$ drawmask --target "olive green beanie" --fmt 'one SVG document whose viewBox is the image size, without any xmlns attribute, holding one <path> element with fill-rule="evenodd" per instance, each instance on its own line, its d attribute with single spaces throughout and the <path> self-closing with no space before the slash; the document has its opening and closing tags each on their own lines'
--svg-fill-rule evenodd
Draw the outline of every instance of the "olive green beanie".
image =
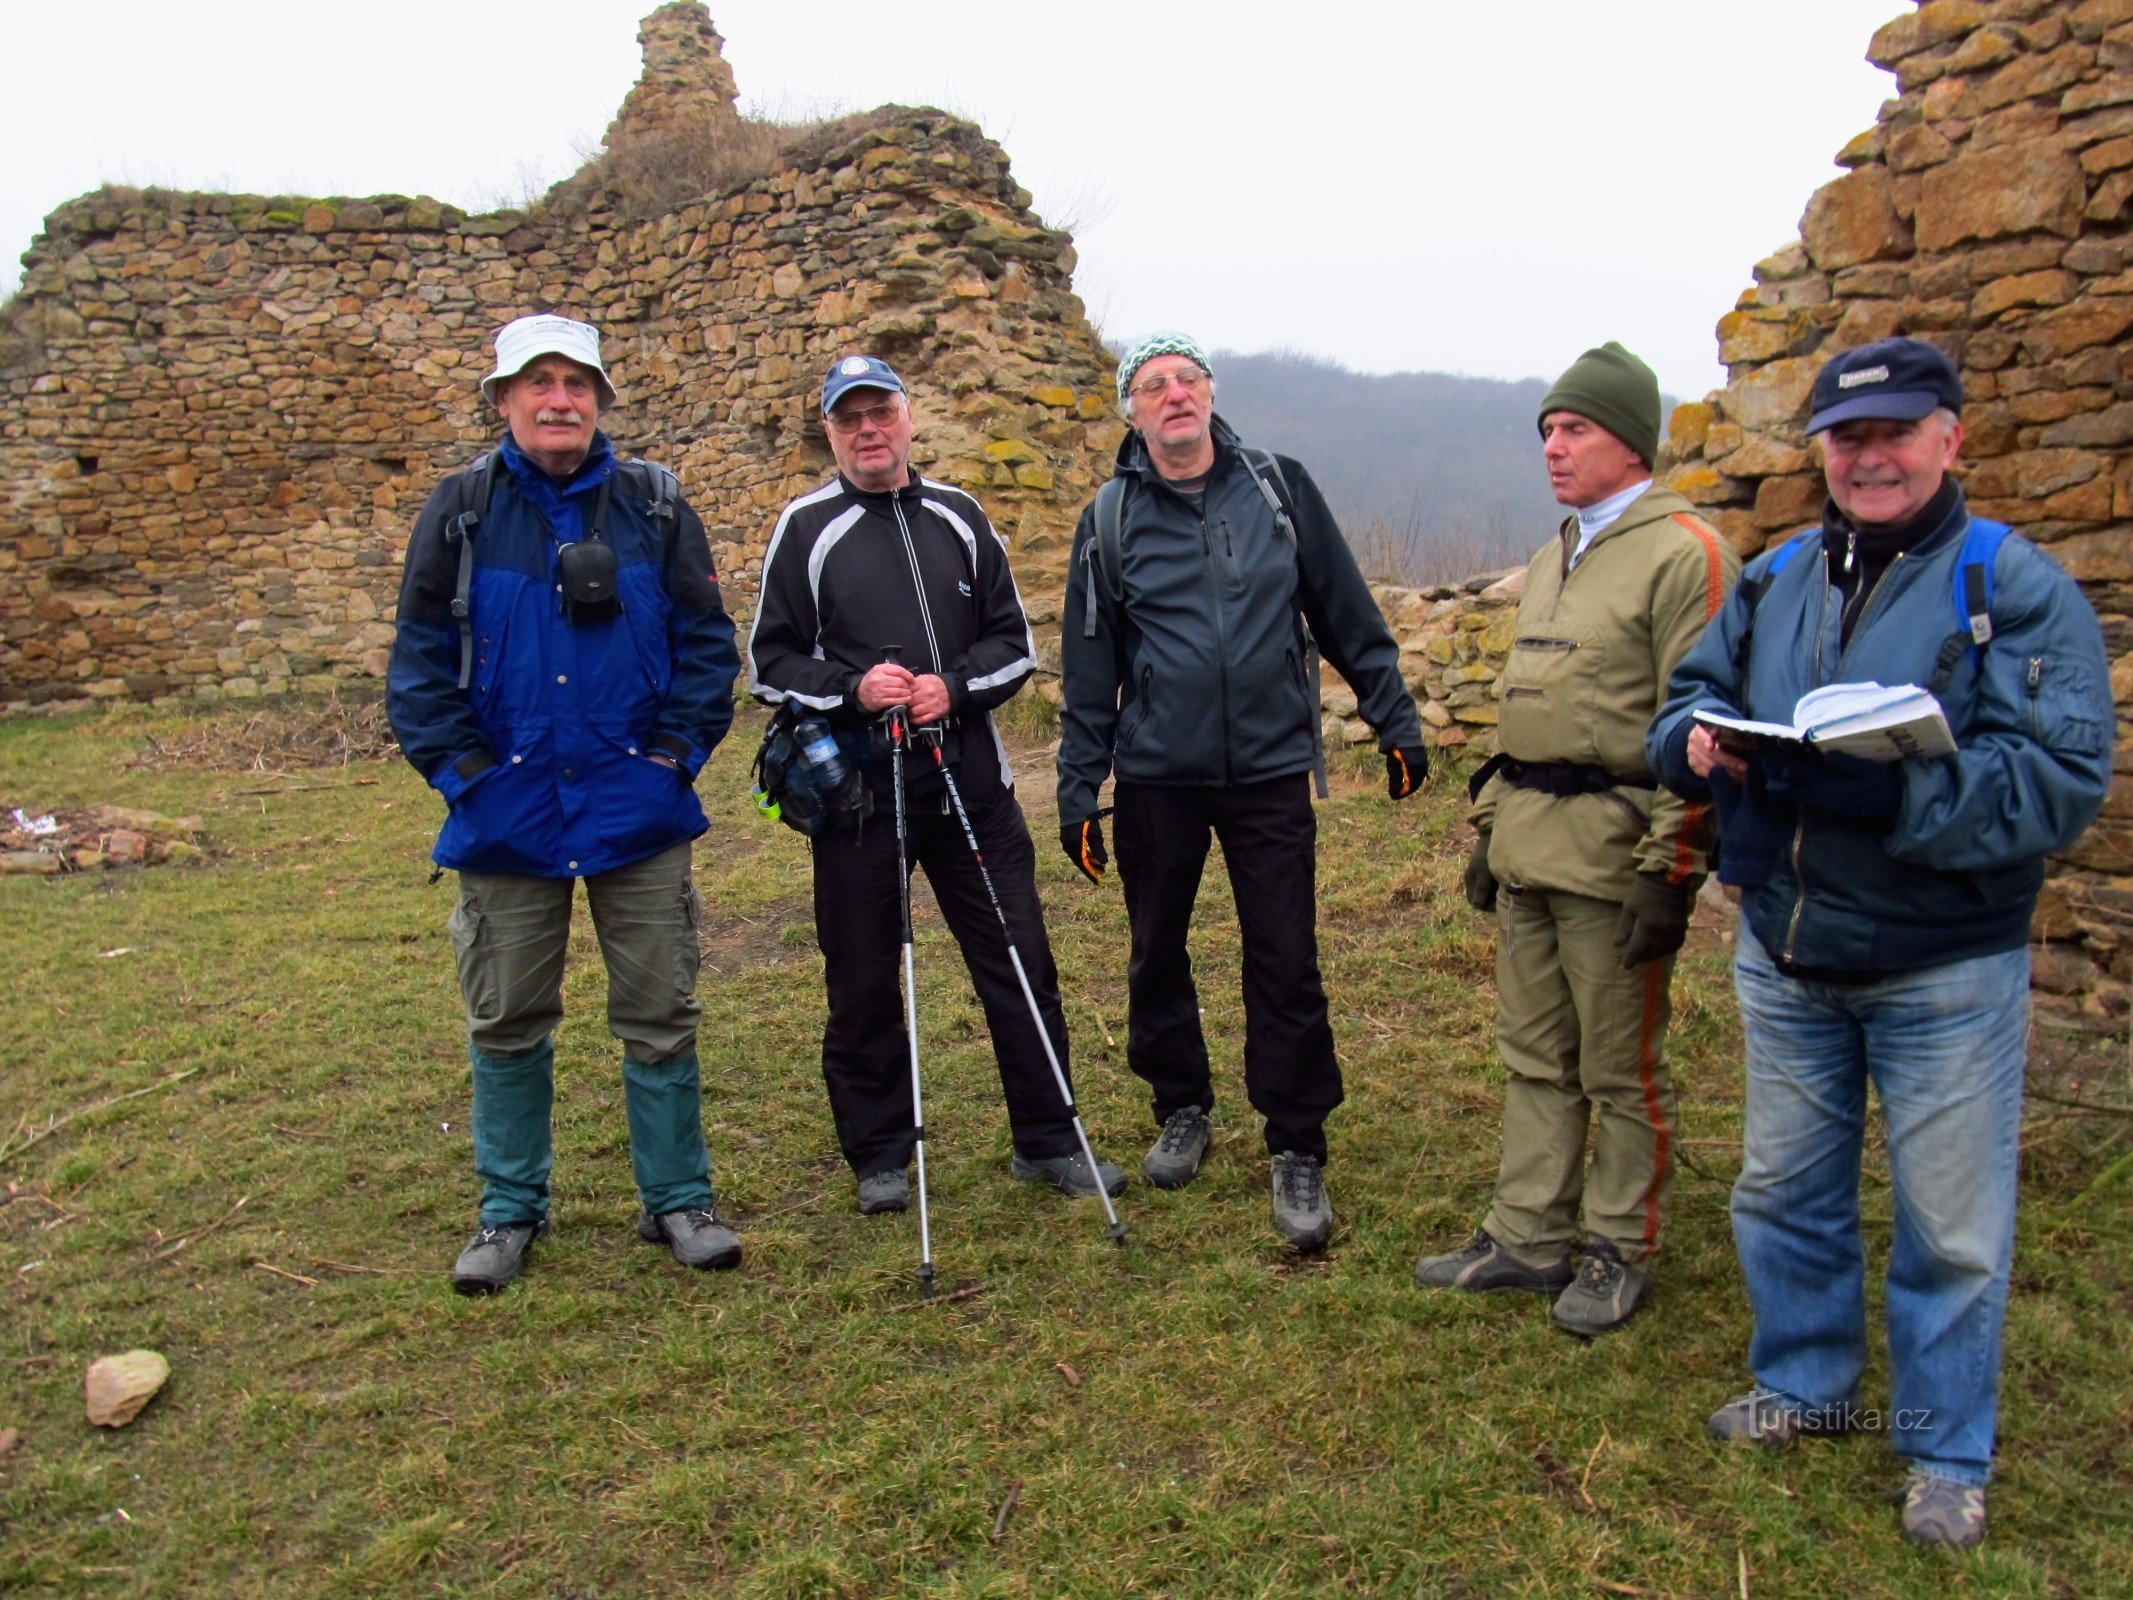
<svg viewBox="0 0 2133 1600">
<path fill-rule="evenodd" d="M 1662 421 L 1660 392 L 1654 371 L 1614 340 L 1586 351 L 1554 384 L 1541 403 L 1539 416 L 1542 420 L 1555 411 L 1568 411 L 1597 422 L 1635 452 L 1649 468 L 1656 458 Z"/>
</svg>

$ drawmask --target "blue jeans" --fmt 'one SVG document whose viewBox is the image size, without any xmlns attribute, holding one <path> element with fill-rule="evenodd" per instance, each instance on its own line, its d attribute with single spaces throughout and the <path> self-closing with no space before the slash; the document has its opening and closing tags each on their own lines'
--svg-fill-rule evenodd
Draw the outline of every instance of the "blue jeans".
<svg viewBox="0 0 2133 1600">
<path fill-rule="evenodd" d="M 1890 1431 L 1896 1452 L 1930 1475 L 1976 1486 L 1988 1480 L 1993 1452 L 2001 1334 L 2013 1252 L 2019 1122 L 2029 1008 L 2029 963 L 2025 949 L 1959 961 L 1855 985 L 1807 983 L 1780 974 L 1743 919 L 1735 972 L 1748 1066 L 1744 1164 L 1730 1201 L 1736 1244 L 1756 1320 L 1749 1362 L 1760 1385 L 1809 1410 L 1852 1411 L 1866 1358 L 1864 1263 L 1859 1224 L 1859 1179 L 1869 1081 L 1881 1101 L 1895 1212 L 1886 1297 L 1891 1377 Z"/>
</svg>

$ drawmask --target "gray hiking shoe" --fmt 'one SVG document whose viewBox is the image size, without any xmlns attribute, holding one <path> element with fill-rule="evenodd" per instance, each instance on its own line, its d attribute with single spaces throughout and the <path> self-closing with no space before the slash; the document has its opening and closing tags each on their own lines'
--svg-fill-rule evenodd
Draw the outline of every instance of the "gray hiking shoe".
<svg viewBox="0 0 2133 1600">
<path fill-rule="evenodd" d="M 863 1216 L 906 1211 L 909 1205 L 910 1183 L 907 1171 L 901 1167 L 863 1175 L 858 1180 L 858 1210 Z"/>
<path fill-rule="evenodd" d="M 1596 1238 L 1587 1241 L 1576 1278 L 1558 1297 L 1551 1314 L 1555 1323 L 1564 1330 L 1583 1337 L 1593 1337 L 1618 1329 L 1635 1313 L 1647 1295 L 1649 1278 L 1642 1265 L 1625 1262 L 1612 1242 Z"/>
<path fill-rule="evenodd" d="M 1477 1229 L 1470 1239 L 1456 1251 L 1422 1257 L 1414 1267 L 1413 1278 L 1420 1287 L 1472 1291 L 1515 1290 L 1558 1294 L 1570 1285 L 1575 1273 L 1568 1257 L 1544 1266 L 1529 1265 L 1483 1229 Z"/>
<path fill-rule="evenodd" d="M 492 1225 L 483 1223 L 456 1260 L 451 1274 L 456 1291 L 465 1295 L 487 1295 L 501 1291 L 520 1274 L 533 1241 L 549 1232 L 549 1221 L 544 1217 L 538 1220 Z"/>
<path fill-rule="evenodd" d="M 1707 1433 L 1721 1443 L 1755 1444 L 1774 1451 L 1785 1449 L 1801 1437 L 1835 1436 L 1853 1430 L 1852 1406 L 1842 1405 L 1816 1409 L 1801 1406 L 1779 1392 L 1759 1387 L 1734 1397 L 1707 1418 Z"/>
<path fill-rule="evenodd" d="M 1182 1187 L 1194 1179 L 1212 1141 L 1211 1121 L 1206 1111 L 1197 1107 L 1186 1107 L 1173 1112 L 1164 1122 L 1161 1134 L 1144 1159 L 1143 1170 L 1148 1181 L 1158 1187 L 1168 1189 Z"/>
<path fill-rule="evenodd" d="M 1316 1253 L 1324 1248 L 1330 1235 L 1333 1216 L 1319 1161 L 1307 1154 L 1294 1151 L 1277 1152 L 1270 1161 L 1273 1217 L 1276 1230 L 1291 1247 L 1302 1253 Z"/>
<path fill-rule="evenodd" d="M 1906 1483 L 1901 1516 L 1903 1537 L 1917 1545 L 1967 1551 L 1980 1543 L 1985 1535 L 1986 1512 L 1984 1488 L 1932 1476 L 1913 1466 Z"/>
<path fill-rule="evenodd" d="M 742 1250 L 737 1235 L 707 1208 L 686 1208 L 654 1216 L 641 1210 L 637 1225 L 638 1234 L 647 1242 L 667 1245 L 677 1263 L 700 1270 L 727 1269 L 740 1265 Z"/>
<path fill-rule="evenodd" d="M 1024 1182 L 1048 1184 L 1071 1197 L 1091 1197 L 1097 1193 L 1096 1183 L 1090 1176 L 1087 1158 L 1078 1152 L 1071 1155 L 1029 1159 L 1018 1153 L 1012 1157 L 1011 1171 L 1014 1178 Z M 1116 1196 L 1124 1189 L 1126 1179 L 1122 1169 L 1099 1158 L 1098 1170 L 1105 1194 Z"/>
</svg>

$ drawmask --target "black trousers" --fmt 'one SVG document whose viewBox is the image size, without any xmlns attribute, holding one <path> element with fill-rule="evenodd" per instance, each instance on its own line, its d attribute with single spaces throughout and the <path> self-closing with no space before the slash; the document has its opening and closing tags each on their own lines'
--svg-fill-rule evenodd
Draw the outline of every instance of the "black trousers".
<svg viewBox="0 0 2133 1600">
<path fill-rule="evenodd" d="M 915 1128 L 900 976 L 901 938 L 894 813 L 883 809 L 858 829 L 839 829 L 813 843 L 815 921 L 826 969 L 829 1015 L 823 1038 L 823 1073 L 842 1151 L 856 1175 L 903 1167 L 912 1157 Z M 909 865 L 923 868 L 945 919 L 959 945 L 988 1024 L 1017 1153 L 1034 1159 L 1070 1154 L 1079 1148 L 969 844 L 937 779 L 914 784 L 914 808 L 907 818 Z M 1030 984 L 1064 1069 L 1069 1044 L 1055 967 L 1036 891 L 1034 847 L 1015 796 L 981 755 L 961 765 L 957 780 Z"/>
<path fill-rule="evenodd" d="M 1186 936 L 1212 837 L 1220 840 L 1240 924 L 1245 1015 L 1244 1074 L 1249 1103 L 1264 1117 L 1268 1152 L 1299 1151 L 1325 1161 L 1324 1121 L 1344 1097 L 1317 957 L 1315 926 L 1315 825 L 1306 773 L 1248 785 L 1187 787 L 1116 784 L 1114 822 L 1117 864 L 1131 924 L 1128 1064 L 1153 1090 L 1152 1110 L 1158 1123 L 1185 1106 L 1211 1110 L 1215 1101 Z"/>
</svg>

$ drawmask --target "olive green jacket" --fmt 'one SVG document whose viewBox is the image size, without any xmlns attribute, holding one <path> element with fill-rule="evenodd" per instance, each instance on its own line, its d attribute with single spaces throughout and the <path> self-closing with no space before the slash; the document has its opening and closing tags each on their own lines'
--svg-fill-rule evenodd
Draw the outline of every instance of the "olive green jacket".
<svg viewBox="0 0 2133 1600">
<path fill-rule="evenodd" d="M 1570 762 L 1605 768 L 1624 783 L 1603 792 L 1559 797 L 1510 785 L 1500 773 L 1481 791 L 1471 817 L 1477 827 L 1491 831 L 1489 869 L 1501 882 L 1621 901 L 1635 872 L 1663 874 L 1673 883 L 1697 883 L 1706 872 L 1710 830 L 1707 806 L 1687 802 L 1655 785 L 1644 755 L 1644 733 L 1664 699 L 1670 673 L 1722 606 L 1739 578 L 1740 562 L 1729 544 L 1680 496 L 1655 484 L 1597 536 L 1573 570 L 1568 564 L 1579 530 L 1573 515 L 1531 561 L 1512 648 L 1498 686 L 1500 747 L 1509 757 L 1525 762 Z"/>
</svg>

